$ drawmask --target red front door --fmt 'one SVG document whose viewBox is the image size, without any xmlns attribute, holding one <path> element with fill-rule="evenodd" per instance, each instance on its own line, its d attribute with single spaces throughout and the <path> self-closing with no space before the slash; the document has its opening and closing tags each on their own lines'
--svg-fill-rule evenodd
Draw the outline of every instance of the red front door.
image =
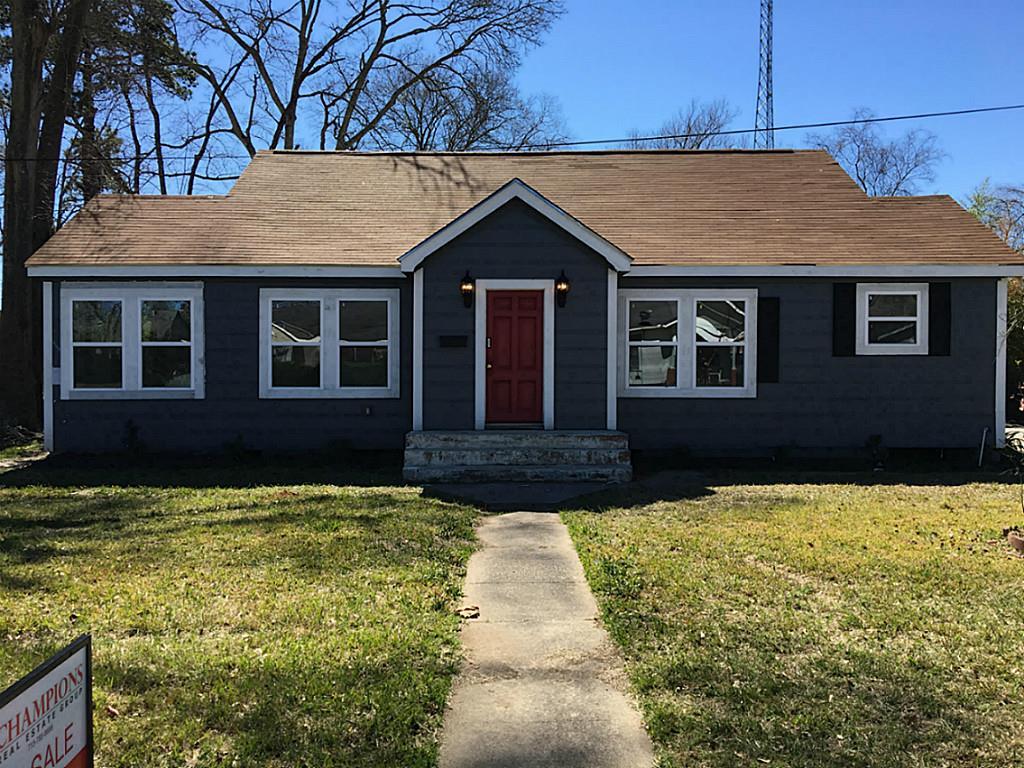
<svg viewBox="0 0 1024 768">
<path fill-rule="evenodd" d="M 543 417 L 543 291 L 488 291 L 486 295 L 487 311 L 486 390 L 486 422 L 494 424 L 542 423 Z"/>
</svg>

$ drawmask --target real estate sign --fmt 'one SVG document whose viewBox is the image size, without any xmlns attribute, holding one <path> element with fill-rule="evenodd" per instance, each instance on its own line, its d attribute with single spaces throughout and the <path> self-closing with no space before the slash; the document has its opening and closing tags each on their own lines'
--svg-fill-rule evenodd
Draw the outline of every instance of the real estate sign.
<svg viewBox="0 0 1024 768">
<path fill-rule="evenodd" d="M 0 768 L 92 768 L 91 639 L 89 635 L 83 635 L 0 694 Z"/>
</svg>

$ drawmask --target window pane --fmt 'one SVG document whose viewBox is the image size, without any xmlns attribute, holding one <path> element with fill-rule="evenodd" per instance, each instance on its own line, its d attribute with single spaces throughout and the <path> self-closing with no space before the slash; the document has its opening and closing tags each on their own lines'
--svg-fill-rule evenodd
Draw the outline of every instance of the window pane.
<svg viewBox="0 0 1024 768">
<path fill-rule="evenodd" d="M 74 388 L 88 388 L 119 389 L 122 385 L 122 351 L 120 347 L 75 347 L 73 351 Z"/>
<path fill-rule="evenodd" d="M 630 346 L 629 351 L 629 386 L 659 386 L 674 387 L 676 383 L 676 346 Z"/>
<path fill-rule="evenodd" d="M 141 306 L 141 334 L 143 342 L 187 342 L 191 340 L 191 321 L 190 316 L 191 302 L 186 300 L 161 300 L 159 301 L 142 301 Z"/>
<path fill-rule="evenodd" d="M 744 348 L 740 346 L 733 347 L 696 347 L 696 382 L 698 387 L 744 387 Z"/>
<path fill-rule="evenodd" d="M 122 310 L 120 301 L 73 301 L 72 306 L 72 320 L 73 340 L 77 342 L 121 342 L 121 322 Z"/>
<path fill-rule="evenodd" d="M 743 341 L 744 337 L 745 317 L 745 302 L 741 300 L 716 300 L 714 301 L 698 301 L 696 309 L 696 340 L 700 342 L 732 342 Z"/>
<path fill-rule="evenodd" d="M 917 294 L 868 294 L 868 312 L 870 317 L 917 317 Z"/>
<path fill-rule="evenodd" d="M 272 301 L 272 340 L 276 342 L 302 341 L 319 341 L 320 335 L 320 305 L 318 301 Z"/>
<path fill-rule="evenodd" d="M 677 320 L 677 303 L 673 301 L 629 301 L 629 341 L 672 341 L 676 340 Z"/>
<path fill-rule="evenodd" d="M 164 388 L 191 388 L 191 347 L 182 346 L 180 347 L 142 347 L 142 381 L 143 387 Z"/>
<path fill-rule="evenodd" d="M 340 352 L 340 386 L 345 387 L 388 387 L 388 360 L 387 347 L 368 347 L 341 347 Z"/>
<path fill-rule="evenodd" d="M 274 346 L 272 350 L 272 387 L 309 387 L 318 388 L 320 384 L 320 347 L 304 346 Z"/>
<path fill-rule="evenodd" d="M 917 344 L 917 321 L 870 321 L 868 325 L 868 341 L 872 344 Z"/>
<path fill-rule="evenodd" d="M 386 342 L 388 337 L 387 322 L 387 301 L 344 301 L 339 303 L 339 320 L 340 340 L 345 341 L 365 341 Z"/>
</svg>

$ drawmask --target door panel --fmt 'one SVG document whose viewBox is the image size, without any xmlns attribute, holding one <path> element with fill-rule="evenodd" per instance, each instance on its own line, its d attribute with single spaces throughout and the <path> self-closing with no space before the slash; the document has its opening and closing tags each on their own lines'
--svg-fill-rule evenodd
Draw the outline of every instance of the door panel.
<svg viewBox="0 0 1024 768">
<path fill-rule="evenodd" d="M 490 423 L 542 423 L 543 416 L 543 291 L 488 291 L 486 295 L 487 308 L 486 421 Z"/>
</svg>

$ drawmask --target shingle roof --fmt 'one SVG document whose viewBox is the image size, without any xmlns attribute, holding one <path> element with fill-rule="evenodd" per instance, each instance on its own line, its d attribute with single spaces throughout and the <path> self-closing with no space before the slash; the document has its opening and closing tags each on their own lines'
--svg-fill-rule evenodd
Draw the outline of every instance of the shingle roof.
<svg viewBox="0 0 1024 768">
<path fill-rule="evenodd" d="M 534 153 L 375 153 L 268 151 L 258 153 L 227 196 L 102 196 L 95 199 L 32 257 L 29 265 L 308 265 L 397 266 L 397 258 L 516 177 L 632 257 L 635 265 L 926 264 L 1019 264 L 1023 261 L 949 197 L 869 198 L 826 152 L 813 150 L 783 151 L 642 151 Z"/>
</svg>

